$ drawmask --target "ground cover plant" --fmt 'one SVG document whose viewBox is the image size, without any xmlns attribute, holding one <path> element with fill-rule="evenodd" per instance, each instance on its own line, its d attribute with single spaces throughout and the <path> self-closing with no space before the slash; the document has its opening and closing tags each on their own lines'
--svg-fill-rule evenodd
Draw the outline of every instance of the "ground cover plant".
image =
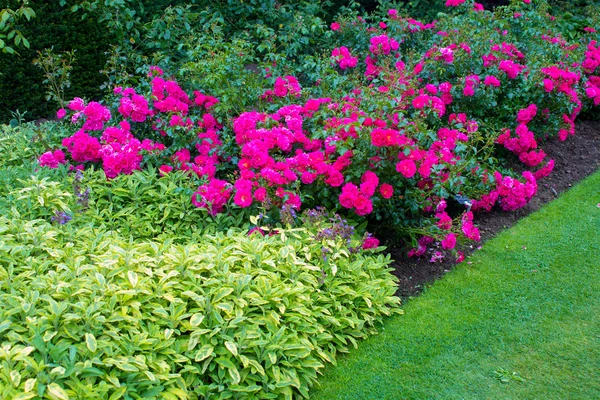
<svg viewBox="0 0 600 400">
<path fill-rule="evenodd" d="M 600 173 L 596 173 L 560 197 L 488 242 L 466 262 L 432 285 L 424 294 L 405 305 L 405 316 L 388 319 L 382 334 L 367 341 L 347 357 L 342 357 L 335 368 L 328 368 L 314 395 L 314 399 L 401 398 L 473 399 L 488 398 L 518 399 L 523 398 L 597 398 L 600 394 L 597 365 L 600 361 L 598 279 L 600 272 L 596 255 L 600 241 L 597 233 L 600 222 L 599 193 Z"/>
<path fill-rule="evenodd" d="M 516 1 L 491 13 L 471 1 L 448 1 L 438 20 L 425 24 L 389 8 L 365 17 L 347 8 L 325 29 L 319 21 L 296 57 L 281 51 L 271 31 L 258 43 L 230 32 L 218 18 L 205 21 L 202 32 L 182 36 L 174 54 L 156 53 L 156 65 L 141 57 L 134 77 L 113 58 L 109 94 L 101 100 L 74 98 L 57 111 L 58 121 L 38 126 L 3 127 L 0 189 L 3 214 L 2 295 L 13 307 L 4 311 L 0 342 L 4 347 L 1 390 L 9 397 L 81 398 L 92 393 L 99 398 L 236 398 L 306 397 L 322 365 L 375 331 L 383 316 L 399 312 L 389 257 L 381 255 L 380 234 L 386 231 L 412 258 L 463 260 L 457 244 L 481 239 L 473 214 L 496 209 L 511 211 L 526 205 L 555 164 L 539 147 L 549 136 L 569 141 L 577 115 L 600 106 L 600 48 L 593 18 L 572 42 L 567 42 L 545 2 Z M 98 319 L 90 321 L 80 313 L 93 302 Z M 174 8 L 165 13 L 165 23 L 173 22 L 185 10 Z M 98 297 L 102 287 L 110 293 Z"/>
</svg>

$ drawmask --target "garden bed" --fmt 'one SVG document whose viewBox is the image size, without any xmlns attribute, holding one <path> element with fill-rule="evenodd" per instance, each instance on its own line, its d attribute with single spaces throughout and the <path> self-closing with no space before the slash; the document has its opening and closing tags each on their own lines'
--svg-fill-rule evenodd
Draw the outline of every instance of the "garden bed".
<svg viewBox="0 0 600 400">
<path fill-rule="evenodd" d="M 495 210 L 489 213 L 481 212 L 475 214 L 475 223 L 480 227 L 482 243 L 493 237 L 502 230 L 511 227 L 519 220 L 537 210 L 542 206 L 556 198 L 562 193 L 597 170 L 600 166 L 600 121 L 583 121 L 577 124 L 575 135 L 562 142 L 555 137 L 542 145 L 549 159 L 555 159 L 555 167 L 552 173 L 539 182 L 537 194 L 524 208 L 510 212 L 504 212 L 500 210 Z M 392 246 L 390 252 L 395 262 L 391 265 L 394 269 L 394 273 L 399 279 L 399 285 L 397 295 L 405 299 L 419 294 L 425 286 L 449 271 L 456 264 L 451 260 L 433 263 L 425 256 L 419 259 L 406 257 L 406 251 Z M 468 255 L 478 248 L 477 244 L 472 244 L 464 247 L 463 251 Z M 515 170 L 520 167 L 515 165 Z"/>
</svg>

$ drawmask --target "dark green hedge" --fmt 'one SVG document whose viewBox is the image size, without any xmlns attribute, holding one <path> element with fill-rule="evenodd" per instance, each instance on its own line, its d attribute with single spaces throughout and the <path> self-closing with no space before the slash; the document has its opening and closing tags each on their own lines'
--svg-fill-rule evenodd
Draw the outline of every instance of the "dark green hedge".
<svg viewBox="0 0 600 400">
<path fill-rule="evenodd" d="M 36 11 L 36 18 L 29 21 L 20 21 L 19 28 L 30 42 L 30 50 L 23 47 L 16 48 L 20 55 L 0 54 L 0 110 L 0 123 L 10 120 L 12 111 L 18 110 L 22 112 L 27 111 L 25 118 L 31 120 L 52 116 L 57 108 L 57 104 L 46 101 L 46 87 L 42 84 L 44 77 L 41 69 L 32 64 L 37 55 L 36 51 L 53 46 L 56 53 L 76 49 L 76 58 L 71 75 L 71 87 L 66 94 L 67 99 L 76 96 L 94 98 L 101 96 L 100 86 L 103 82 L 103 77 L 98 71 L 104 67 L 106 52 L 112 39 L 111 34 L 92 19 L 81 20 L 81 14 L 74 14 L 67 8 L 60 7 L 58 0 L 29 0 L 30 6 Z"/>
</svg>

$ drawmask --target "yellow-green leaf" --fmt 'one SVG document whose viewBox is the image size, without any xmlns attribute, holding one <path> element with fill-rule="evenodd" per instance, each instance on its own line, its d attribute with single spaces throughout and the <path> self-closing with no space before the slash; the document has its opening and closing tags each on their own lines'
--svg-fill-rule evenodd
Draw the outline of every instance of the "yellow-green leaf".
<svg viewBox="0 0 600 400">
<path fill-rule="evenodd" d="M 132 287 L 137 287 L 136 286 L 138 282 L 138 276 L 136 272 L 132 271 L 128 271 L 127 276 L 128 274 L 128 279 Z"/>
<path fill-rule="evenodd" d="M 212 355 L 214 349 L 213 346 L 207 344 L 207 345 L 202 346 L 197 352 L 195 356 L 195 361 L 199 362 L 207 358 Z"/>
<path fill-rule="evenodd" d="M 199 313 L 196 313 L 192 315 L 190 319 L 190 324 L 192 327 L 196 327 L 199 326 L 204 319 L 205 317 L 204 315 Z"/>
<path fill-rule="evenodd" d="M 126 385 L 121 387 L 117 388 L 110 397 L 109 400 L 116 400 L 122 397 L 126 393 L 127 389 Z"/>
<path fill-rule="evenodd" d="M 50 341 L 58 332 L 54 331 L 50 332 L 46 332 L 43 337 L 43 341 L 46 342 Z"/>
<path fill-rule="evenodd" d="M 22 393 L 22 394 L 15 396 L 17 397 L 12 397 L 12 400 L 27 400 L 37 397 L 37 393 Z"/>
<path fill-rule="evenodd" d="M 54 383 L 50 383 L 47 387 L 47 392 L 49 396 L 52 400 L 67 400 L 70 398 L 69 397 L 65 391 L 58 384 Z"/>
<path fill-rule="evenodd" d="M 90 333 L 86 333 L 85 336 L 86 345 L 89 350 L 93 353 L 96 351 L 97 347 L 97 343 L 96 339 L 94 335 Z"/>
<path fill-rule="evenodd" d="M 237 384 L 240 382 L 241 378 L 239 371 L 234 367 L 235 368 L 230 368 L 229 367 L 228 372 L 232 379 L 233 384 Z"/>
<path fill-rule="evenodd" d="M 30 392 L 34 387 L 37 382 L 37 379 L 35 378 L 30 378 L 25 382 L 24 391 L 26 392 Z"/>
<path fill-rule="evenodd" d="M 228 341 L 225 342 L 225 347 L 235 356 L 237 356 L 238 355 L 238 351 L 237 346 L 235 343 Z"/>
<path fill-rule="evenodd" d="M 10 372 L 10 377 L 11 381 L 15 388 L 18 387 L 21 381 L 21 375 L 18 371 L 14 370 Z"/>
<path fill-rule="evenodd" d="M 214 296 L 212 300 L 213 303 L 216 303 L 233 292 L 235 290 L 232 288 L 221 288 Z"/>
</svg>

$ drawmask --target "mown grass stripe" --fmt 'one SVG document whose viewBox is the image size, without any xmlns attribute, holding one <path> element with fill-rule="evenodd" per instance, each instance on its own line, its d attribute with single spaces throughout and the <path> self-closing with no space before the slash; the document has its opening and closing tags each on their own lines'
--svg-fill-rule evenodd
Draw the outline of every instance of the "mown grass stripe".
<svg viewBox="0 0 600 400">
<path fill-rule="evenodd" d="M 388 319 L 383 333 L 360 344 L 359 349 L 339 359 L 337 367 L 329 367 L 320 382 L 322 386 L 312 394 L 315 399 L 530 399 L 600 398 L 600 207 L 600 171 L 553 202 L 489 242 L 468 261 L 435 283 L 423 294 L 405 305 L 405 315 Z"/>
</svg>

